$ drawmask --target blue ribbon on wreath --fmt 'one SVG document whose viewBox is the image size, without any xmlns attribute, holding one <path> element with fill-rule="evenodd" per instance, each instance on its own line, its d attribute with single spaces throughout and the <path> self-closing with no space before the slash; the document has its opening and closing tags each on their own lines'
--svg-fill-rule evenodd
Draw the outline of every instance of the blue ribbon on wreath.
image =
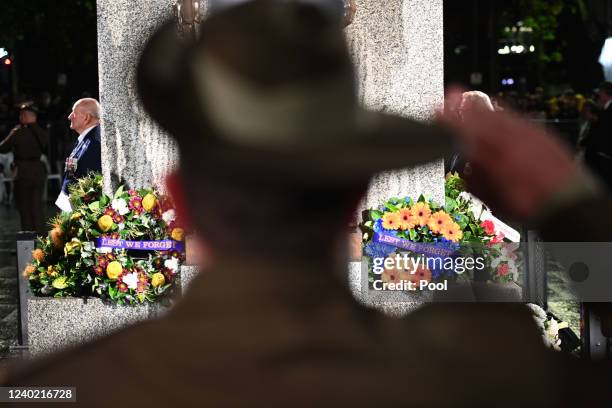
<svg viewBox="0 0 612 408">
<path fill-rule="evenodd" d="M 96 248 L 105 248 L 122 249 L 146 251 L 172 251 L 174 250 L 183 252 L 185 247 L 183 242 L 171 240 L 136 241 L 107 238 L 98 238 L 95 242 Z"/>
</svg>

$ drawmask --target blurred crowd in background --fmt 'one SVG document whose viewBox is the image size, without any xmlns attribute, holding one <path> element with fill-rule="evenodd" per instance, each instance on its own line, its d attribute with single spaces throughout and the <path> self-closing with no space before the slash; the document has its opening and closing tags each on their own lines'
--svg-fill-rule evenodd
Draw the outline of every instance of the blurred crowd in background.
<svg viewBox="0 0 612 408">
<path fill-rule="evenodd" d="M 8 93 L 0 93 L 0 142 L 5 139 L 13 128 L 19 124 L 19 117 L 20 107 L 24 104 L 34 104 L 37 109 L 38 125 L 49 133 L 49 143 L 48 150 L 45 154 L 48 160 L 50 175 L 61 175 L 64 170 L 64 161 L 71 151 L 78 136 L 75 132 L 71 131 L 68 119 L 73 103 L 78 97 L 61 93 L 53 94 L 45 91 L 34 95 L 28 94 L 22 94 L 13 99 Z M 12 153 L 0 154 L 0 183 L 4 183 L 0 188 L 0 203 L 6 206 L 10 206 L 13 200 L 11 184 L 12 178 Z M 58 183 L 49 183 L 48 188 L 52 190 L 47 196 L 49 200 L 54 200 L 59 187 Z M 80 95 L 81 98 L 92 96 L 85 92 Z"/>
</svg>

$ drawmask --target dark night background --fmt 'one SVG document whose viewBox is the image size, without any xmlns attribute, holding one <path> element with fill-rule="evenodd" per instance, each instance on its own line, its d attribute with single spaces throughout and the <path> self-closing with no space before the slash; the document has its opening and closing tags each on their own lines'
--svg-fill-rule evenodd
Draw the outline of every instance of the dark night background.
<svg viewBox="0 0 612 408">
<path fill-rule="evenodd" d="M 607 21 L 612 19 L 612 0 L 498 0 L 476 0 L 454 1 L 446 0 L 445 5 L 445 74 L 447 83 L 461 83 L 468 87 L 494 93 L 503 90 L 529 91 L 538 86 L 543 86 L 552 93 L 571 87 L 578 92 L 587 93 L 602 80 L 602 72 L 597 60 L 604 40 L 609 33 Z M 13 105 L 25 99 L 36 99 L 44 92 L 49 92 L 55 101 L 64 105 L 85 94 L 97 97 L 97 48 L 95 0 L 3 0 L 0 10 L 0 45 L 10 52 L 11 66 L 0 61 L 0 94 L 4 103 Z M 534 28 L 533 36 L 525 41 L 536 44 L 538 52 L 513 55 L 499 55 L 497 50 L 505 44 L 512 44 L 512 39 L 505 38 L 504 28 L 514 26 L 520 21 Z M 482 82 L 470 83 L 471 73 L 481 73 Z M 501 79 L 512 78 L 515 83 L 509 87 L 502 87 Z M 65 84 L 57 80 L 65 75 Z"/>
</svg>

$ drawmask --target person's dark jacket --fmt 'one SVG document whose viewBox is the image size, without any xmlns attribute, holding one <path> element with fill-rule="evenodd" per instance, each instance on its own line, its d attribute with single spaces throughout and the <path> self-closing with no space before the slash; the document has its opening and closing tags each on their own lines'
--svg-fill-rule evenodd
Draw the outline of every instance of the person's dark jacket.
<svg viewBox="0 0 612 408">
<path fill-rule="evenodd" d="M 100 126 L 98 125 L 89 131 L 84 137 L 75 147 L 67 159 L 62 186 L 62 191 L 68 195 L 68 186 L 76 182 L 76 180 L 85 176 L 91 172 L 101 172 L 101 139 Z M 72 167 L 67 164 L 72 161 Z"/>
<path fill-rule="evenodd" d="M 44 177 L 45 169 L 44 165 L 41 161 L 41 155 L 47 151 L 49 141 L 48 134 L 37 124 L 17 125 L 0 144 L 0 153 L 6 153 L 13 152 L 16 177 L 21 178 L 39 178 Z"/>
<path fill-rule="evenodd" d="M 590 169 L 606 183 L 608 187 L 612 187 L 612 103 L 609 107 L 600 113 L 599 120 L 594 123 L 590 132 L 585 148 L 585 162 Z"/>
</svg>

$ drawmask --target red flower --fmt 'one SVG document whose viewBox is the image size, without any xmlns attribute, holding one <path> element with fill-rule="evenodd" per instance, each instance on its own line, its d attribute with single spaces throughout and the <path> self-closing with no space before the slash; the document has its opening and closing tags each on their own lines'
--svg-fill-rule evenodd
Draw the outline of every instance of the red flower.
<svg viewBox="0 0 612 408">
<path fill-rule="evenodd" d="M 128 286 L 124 282 L 120 282 L 117 287 L 119 291 L 124 293 L 128 291 Z"/>
<path fill-rule="evenodd" d="M 138 193 L 136 189 L 132 188 L 131 190 L 130 188 L 128 192 L 130 196 L 134 197 L 138 196 Z"/>
<path fill-rule="evenodd" d="M 164 261 L 163 259 L 158 257 L 159 258 L 155 258 L 153 262 L 153 265 L 155 269 L 161 269 L 164 265 Z"/>
<path fill-rule="evenodd" d="M 130 199 L 129 203 L 129 207 L 133 212 L 137 214 L 141 214 L 144 210 L 142 206 L 142 198 L 139 196 L 134 196 Z"/>
<path fill-rule="evenodd" d="M 505 235 L 501 232 L 491 240 L 491 243 L 502 243 L 505 237 Z"/>
<path fill-rule="evenodd" d="M 509 271 L 509 267 L 508 264 L 505 263 L 498 266 L 497 271 L 498 275 L 503 276 L 504 276 L 508 275 Z"/>
<path fill-rule="evenodd" d="M 169 283 L 173 281 L 175 275 L 170 269 L 166 268 L 165 267 L 162 271 L 167 283 Z"/>
<path fill-rule="evenodd" d="M 106 268 L 108 264 L 107 258 L 103 256 L 99 256 L 97 262 L 98 260 L 98 265 L 103 268 Z"/>
<path fill-rule="evenodd" d="M 119 224 L 123 222 L 124 221 L 124 217 L 119 214 L 115 214 L 112 218 L 113 218 L 113 222 L 116 224 Z"/>
<path fill-rule="evenodd" d="M 105 210 L 104 215 L 108 215 L 112 217 L 115 215 L 115 211 L 110 207 L 109 207 Z"/>
<path fill-rule="evenodd" d="M 481 227 L 483 227 L 484 228 L 487 235 L 494 235 L 495 233 L 495 227 L 494 223 L 490 220 L 486 220 L 481 223 Z"/>
<path fill-rule="evenodd" d="M 94 269 L 95 274 L 99 276 L 100 276 L 104 275 L 105 267 L 100 266 L 96 266 Z"/>
</svg>

